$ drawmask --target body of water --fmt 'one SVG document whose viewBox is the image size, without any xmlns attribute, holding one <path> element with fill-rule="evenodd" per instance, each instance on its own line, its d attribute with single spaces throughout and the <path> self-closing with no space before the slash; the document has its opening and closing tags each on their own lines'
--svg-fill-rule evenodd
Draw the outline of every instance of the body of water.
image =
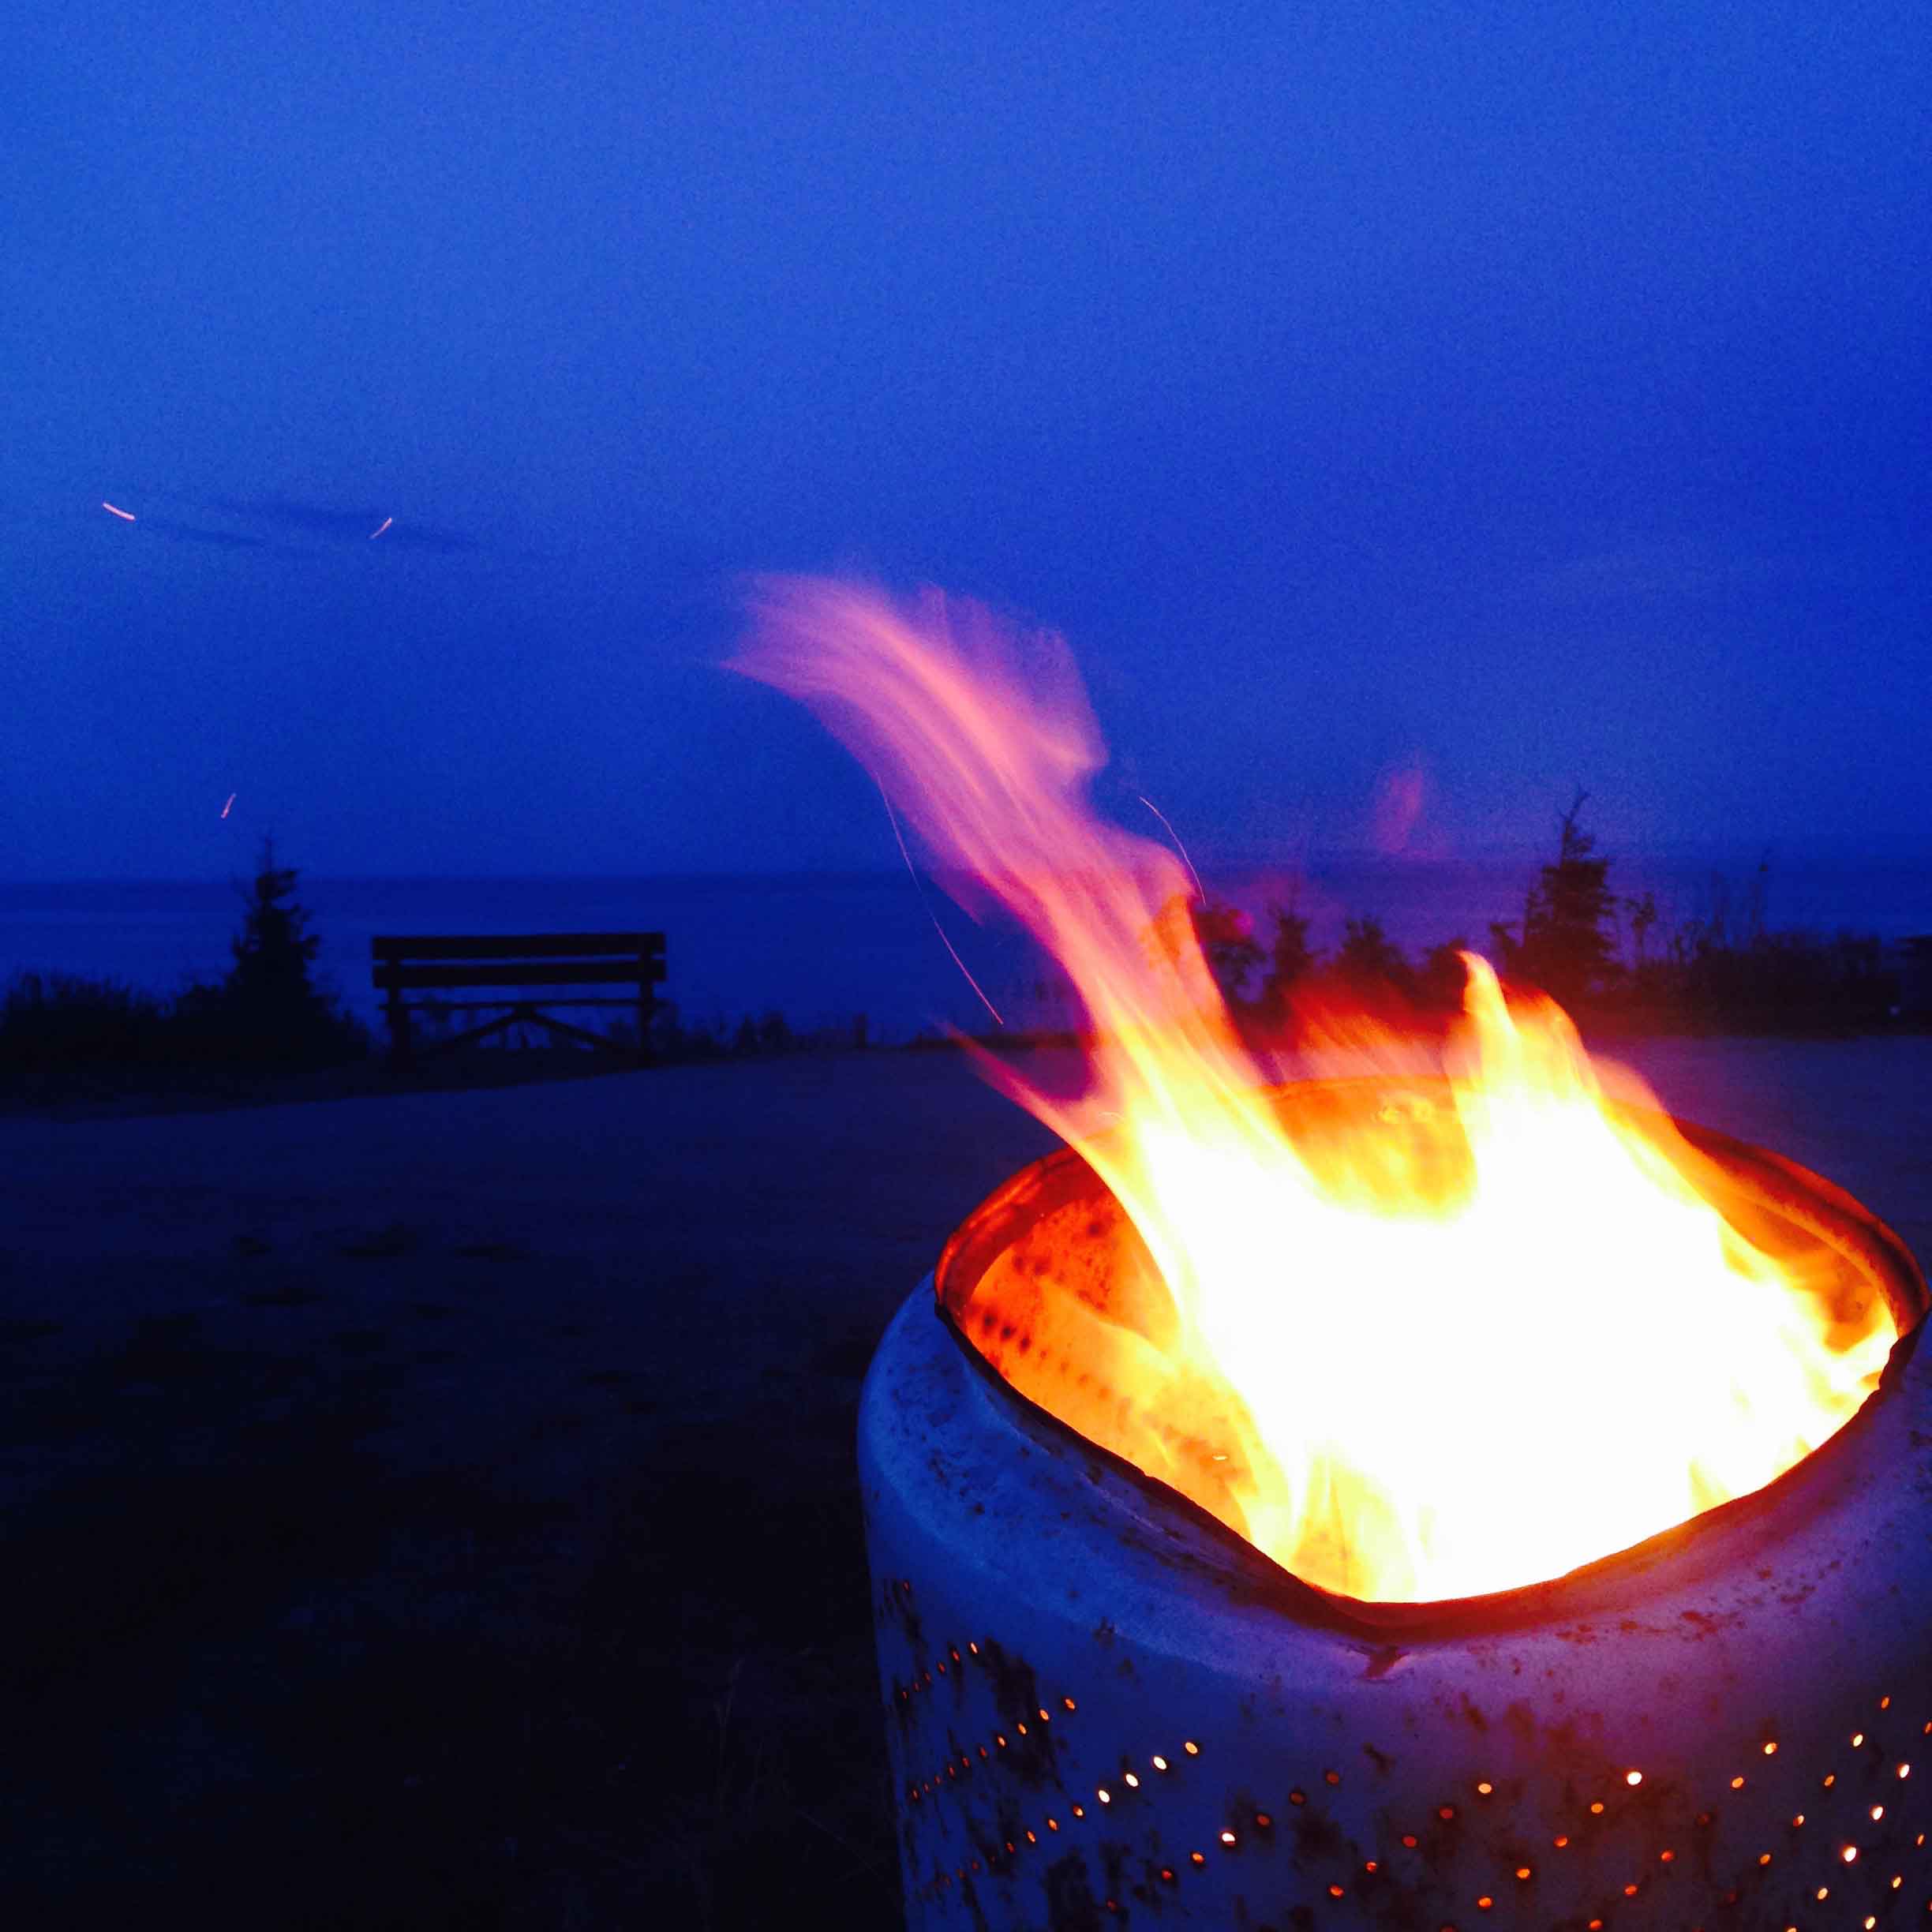
<svg viewBox="0 0 1932 1932">
<path fill-rule="evenodd" d="M 666 934 L 668 975 L 663 990 L 687 1021 L 726 1024 L 778 1010 L 796 1028 L 849 1029 L 862 1014 L 874 1040 L 901 1040 L 934 1028 L 988 1026 L 987 1011 L 945 948 L 948 939 L 1009 1025 L 1054 1024 L 1068 1016 L 1058 976 L 1021 935 L 976 924 L 930 884 L 923 893 L 904 873 L 771 877 L 300 879 L 297 892 L 322 941 L 318 974 L 353 1008 L 373 1020 L 379 1005 L 370 984 L 368 942 L 373 934 L 659 929 Z M 0 982 L 28 969 L 110 979 L 162 994 L 224 975 L 243 908 L 243 887 L 234 882 L 86 882 L 0 885 Z M 1310 917 L 1315 943 L 1332 949 L 1348 915 L 1373 915 L 1412 954 L 1457 935 L 1485 946 L 1490 919 L 1518 918 L 1537 861 L 1526 857 L 1428 863 L 1350 857 L 1312 863 L 1297 873 L 1259 867 L 1210 877 L 1209 889 L 1264 919 L 1270 903 L 1290 903 Z M 1932 930 L 1932 856 L 1758 870 L 1754 859 L 1619 861 L 1611 878 L 1620 897 L 1654 892 L 1661 913 L 1657 934 L 1723 909 L 1736 926 L 1758 893 L 1767 926 L 1872 933 L 1889 940 Z"/>
</svg>

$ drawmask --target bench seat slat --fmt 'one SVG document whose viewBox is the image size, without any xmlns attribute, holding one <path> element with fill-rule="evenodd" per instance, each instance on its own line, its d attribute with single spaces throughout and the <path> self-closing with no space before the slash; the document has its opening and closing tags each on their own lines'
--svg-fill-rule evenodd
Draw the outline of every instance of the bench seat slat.
<svg viewBox="0 0 1932 1932">
<path fill-rule="evenodd" d="M 492 998 L 436 1000 L 434 1005 L 440 1012 L 483 1011 L 500 1012 L 510 1008 L 522 1009 L 525 1016 L 544 1022 L 539 1007 L 552 1007 L 560 1009 L 585 1008 L 620 1009 L 635 1014 L 639 1004 L 636 996 L 615 998 L 590 994 L 540 995 L 526 997 L 507 991 Z"/>
<path fill-rule="evenodd" d="M 382 991 L 489 987 L 556 987 L 630 984 L 660 981 L 665 976 L 661 960 L 640 960 L 635 957 L 627 962 L 577 960 L 468 965 L 450 964 L 382 964 L 372 972 L 375 989 Z"/>
<path fill-rule="evenodd" d="M 520 960 L 595 957 L 599 956 L 663 957 L 665 942 L 663 932 L 547 933 L 536 935 L 381 935 L 371 938 L 371 960 L 379 964 L 404 961 Z"/>
</svg>

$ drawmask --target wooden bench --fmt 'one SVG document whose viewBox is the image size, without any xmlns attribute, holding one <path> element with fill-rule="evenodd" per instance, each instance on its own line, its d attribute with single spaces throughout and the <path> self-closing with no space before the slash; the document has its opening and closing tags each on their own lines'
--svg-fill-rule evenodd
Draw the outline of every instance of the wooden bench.
<svg viewBox="0 0 1932 1932">
<path fill-rule="evenodd" d="M 556 1018 L 541 1009 L 546 1006 L 635 1006 L 638 1034 L 637 1058 L 648 1059 L 649 1026 L 656 1003 L 653 989 L 665 977 L 665 936 L 660 932 L 545 934 L 520 936 L 376 936 L 370 940 L 373 985 L 384 997 L 392 1064 L 406 1066 L 415 1058 L 410 1015 L 427 1002 L 411 1002 L 405 995 L 490 987 L 516 990 L 515 998 L 433 1002 L 440 1009 L 473 1010 L 508 1006 L 501 1016 L 433 1044 L 425 1058 L 529 1021 L 613 1054 L 624 1050 L 601 1036 Z M 560 989 L 623 986 L 635 989 L 622 995 L 581 997 Z"/>
</svg>

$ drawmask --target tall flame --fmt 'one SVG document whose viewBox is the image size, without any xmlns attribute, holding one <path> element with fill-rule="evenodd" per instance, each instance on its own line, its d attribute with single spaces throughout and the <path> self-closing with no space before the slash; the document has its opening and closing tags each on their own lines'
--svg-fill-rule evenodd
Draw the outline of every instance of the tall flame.
<svg viewBox="0 0 1932 1932">
<path fill-rule="evenodd" d="M 1610 1103 L 1569 1020 L 1548 1000 L 1506 1001 L 1492 970 L 1470 955 L 1464 1015 L 1440 1053 L 1442 1101 L 1417 1095 L 1400 1121 L 1285 1117 L 1237 1035 L 1193 935 L 1181 867 L 1165 850 L 1096 820 L 1085 795 L 1105 754 L 1067 652 L 1056 637 L 1009 633 L 979 608 L 814 578 L 768 578 L 756 586 L 753 633 L 736 667 L 807 702 L 868 765 L 942 863 L 974 879 L 1060 960 L 1085 1007 L 1091 1042 L 1086 1091 L 1057 1099 L 988 1057 L 987 1073 L 1084 1155 L 1130 1217 L 1166 1289 L 1157 1339 L 1113 1352 L 1126 1406 L 1206 1413 L 1234 1450 L 1205 1488 L 1147 1432 L 1141 1459 L 1309 1582 L 1362 1598 L 1424 1601 L 1492 1591 L 1559 1574 L 1765 1484 L 1837 1430 L 1874 1384 L 1895 1331 L 1875 1294 L 1852 1299 L 1751 1242 L 1698 1192 L 1698 1159 L 1661 1120 Z M 1358 1017 L 1342 1037 L 1374 1064 L 1413 1065 L 1419 1047 Z"/>
</svg>

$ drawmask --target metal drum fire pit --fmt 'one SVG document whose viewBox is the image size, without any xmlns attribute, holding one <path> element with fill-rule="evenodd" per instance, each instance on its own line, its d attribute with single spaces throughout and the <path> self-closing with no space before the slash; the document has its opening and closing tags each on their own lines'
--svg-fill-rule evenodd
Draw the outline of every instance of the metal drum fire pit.
<svg viewBox="0 0 1932 1932">
<path fill-rule="evenodd" d="M 1017 1361 L 1030 1338 L 978 1298 L 989 1272 L 1024 1275 L 1030 1242 L 1079 1226 L 1102 1256 L 1132 1241 L 1119 1210 L 1082 1161 L 1065 1151 L 1024 1170 L 975 1212 L 889 1328 L 865 1387 L 859 1447 L 908 1923 L 1067 1931 L 1122 1923 L 1316 1928 L 1854 1928 L 1926 1919 L 1932 1900 L 1932 1365 L 1915 1352 L 1926 1286 L 1897 1237 L 1837 1188 L 1774 1155 L 1679 1125 L 1720 1178 L 1720 1208 L 1761 1237 L 1840 1270 L 1849 1291 L 1884 1297 L 1901 1333 L 1879 1389 L 1840 1432 L 1769 1486 L 1549 1583 L 1459 1601 L 1401 1606 L 1335 1597 L 1301 1582 L 1197 1506 L 1076 1434 L 1017 1392 L 981 1350 Z"/>
</svg>

